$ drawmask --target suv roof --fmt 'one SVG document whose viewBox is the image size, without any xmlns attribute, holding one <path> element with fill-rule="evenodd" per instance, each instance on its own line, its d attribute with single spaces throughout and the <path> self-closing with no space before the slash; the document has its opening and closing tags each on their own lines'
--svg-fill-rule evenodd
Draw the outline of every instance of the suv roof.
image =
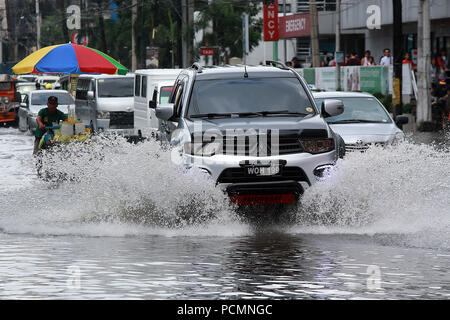
<svg viewBox="0 0 450 320">
<path fill-rule="evenodd" d="M 207 67 L 201 68 L 199 72 L 194 68 L 190 68 L 183 71 L 183 73 L 196 73 L 196 80 L 200 80 L 223 79 L 243 78 L 245 73 L 247 72 L 248 78 L 277 77 L 290 77 L 295 78 L 296 76 L 292 70 L 288 69 L 282 69 L 277 67 L 267 66 L 224 66 L 222 67 L 213 67 L 211 68 Z"/>
</svg>

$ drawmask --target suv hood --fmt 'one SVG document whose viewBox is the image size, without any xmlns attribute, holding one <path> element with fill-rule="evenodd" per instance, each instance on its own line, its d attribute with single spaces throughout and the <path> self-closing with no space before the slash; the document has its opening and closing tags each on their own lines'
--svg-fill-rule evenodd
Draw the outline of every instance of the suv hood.
<svg viewBox="0 0 450 320">
<path fill-rule="evenodd" d="M 394 123 L 354 123 L 352 124 L 329 124 L 333 131 L 337 133 L 343 137 L 348 136 L 384 136 L 394 135 L 399 132 L 401 132 Z"/>
<path fill-rule="evenodd" d="M 252 129 L 257 130 L 273 130 L 277 129 L 281 131 L 289 130 L 290 131 L 298 130 L 299 134 L 310 137 L 329 137 L 330 135 L 328 126 L 322 118 L 318 115 L 311 117 L 289 117 L 285 116 L 279 117 L 274 116 L 262 117 L 231 118 L 209 119 L 195 119 L 195 122 L 199 121 L 201 124 L 202 133 L 208 130 L 219 130 L 224 132 L 228 129 L 241 129 L 245 131 Z M 186 119 L 186 123 L 191 133 L 194 132 L 194 119 Z"/>
</svg>

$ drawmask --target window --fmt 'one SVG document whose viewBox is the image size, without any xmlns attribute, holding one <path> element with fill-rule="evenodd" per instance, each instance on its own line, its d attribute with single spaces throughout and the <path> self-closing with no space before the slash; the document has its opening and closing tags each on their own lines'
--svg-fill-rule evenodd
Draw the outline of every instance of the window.
<svg viewBox="0 0 450 320">
<path fill-rule="evenodd" d="M 98 79 L 98 97 L 133 97 L 133 78 L 129 77 L 125 77 L 123 78 L 112 78 Z"/>
<path fill-rule="evenodd" d="M 56 96 L 58 100 L 58 104 L 61 105 L 67 105 L 72 104 L 74 103 L 73 98 L 69 93 L 65 92 L 50 92 L 50 93 L 43 91 L 44 92 L 33 93 L 31 97 L 31 104 L 34 105 L 47 105 L 49 95 L 50 96 Z"/>
<path fill-rule="evenodd" d="M 141 93 L 141 97 L 146 97 L 147 93 L 147 78 L 146 76 L 142 76 L 142 82 Z"/>
<path fill-rule="evenodd" d="M 80 79 L 77 81 L 76 94 L 76 99 L 83 100 L 87 100 L 87 91 L 90 90 L 90 79 Z"/>
<path fill-rule="evenodd" d="M 179 79 L 181 80 L 178 80 L 175 88 L 172 94 L 170 99 L 171 103 L 174 103 L 176 116 L 180 116 L 183 104 L 183 95 L 184 83 L 183 79 Z"/>
<path fill-rule="evenodd" d="M 188 112 L 188 116 L 200 114 L 217 113 L 234 113 L 257 112 L 269 111 L 278 112 L 291 112 L 302 113 L 306 115 L 315 115 L 315 110 L 305 90 L 297 78 L 252 78 L 244 79 L 240 78 L 238 79 L 216 80 L 196 80 L 191 97 Z"/>
<path fill-rule="evenodd" d="M 168 103 L 171 93 L 173 89 L 173 87 L 171 86 L 167 86 L 165 87 L 161 87 L 160 90 L 160 96 L 159 103 L 161 104 Z"/>
<path fill-rule="evenodd" d="M 279 14 L 285 13 L 284 12 L 284 7 L 283 3 L 279 3 L 278 5 L 279 7 L 279 11 L 278 9 Z M 286 4 L 286 13 L 291 13 L 291 4 Z"/>
<path fill-rule="evenodd" d="M 139 75 L 135 75 L 134 93 L 135 96 L 140 96 L 140 92 L 141 76 Z"/>
</svg>

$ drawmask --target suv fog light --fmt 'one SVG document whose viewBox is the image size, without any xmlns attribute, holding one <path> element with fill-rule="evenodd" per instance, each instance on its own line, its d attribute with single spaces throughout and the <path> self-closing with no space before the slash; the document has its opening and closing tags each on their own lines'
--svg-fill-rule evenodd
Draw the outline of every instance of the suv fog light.
<svg viewBox="0 0 450 320">
<path fill-rule="evenodd" d="M 186 142 L 184 146 L 185 153 L 198 156 L 203 156 L 208 157 L 212 156 L 216 154 L 216 152 L 220 150 L 221 144 L 217 142 L 203 143 L 198 143 Z"/>
<path fill-rule="evenodd" d="M 319 177 L 323 177 L 325 173 L 330 171 L 333 167 L 333 165 L 321 165 L 323 166 L 318 166 L 313 172 L 315 176 Z"/>
<path fill-rule="evenodd" d="M 316 139 L 300 140 L 305 150 L 306 151 L 312 154 L 315 154 L 327 152 L 334 150 L 334 140 L 330 138 L 328 139 Z"/>
</svg>

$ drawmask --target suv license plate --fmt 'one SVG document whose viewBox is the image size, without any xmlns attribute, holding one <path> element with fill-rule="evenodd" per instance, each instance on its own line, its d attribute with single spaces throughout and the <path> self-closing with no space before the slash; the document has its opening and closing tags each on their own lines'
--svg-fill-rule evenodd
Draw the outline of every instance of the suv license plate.
<svg viewBox="0 0 450 320">
<path fill-rule="evenodd" d="M 272 176 L 280 174 L 281 169 L 280 166 L 260 167 L 255 166 L 253 167 L 247 167 L 246 170 L 247 175 L 254 176 Z"/>
</svg>

